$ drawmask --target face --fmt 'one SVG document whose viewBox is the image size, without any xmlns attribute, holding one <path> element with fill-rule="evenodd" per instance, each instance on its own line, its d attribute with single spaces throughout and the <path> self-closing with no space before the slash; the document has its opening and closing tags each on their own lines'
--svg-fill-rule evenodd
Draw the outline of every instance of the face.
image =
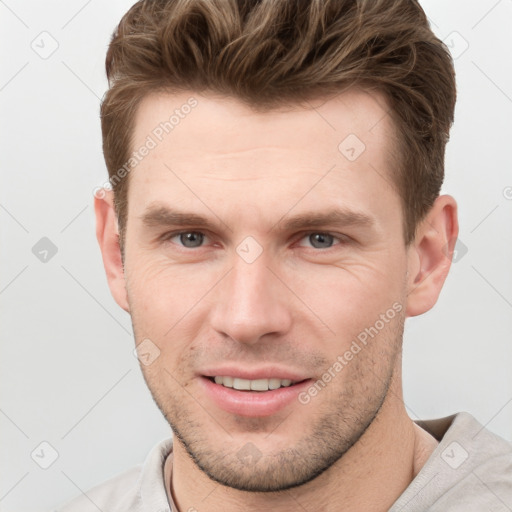
<svg viewBox="0 0 512 512">
<path fill-rule="evenodd" d="M 293 108 L 256 113 L 235 100 L 192 94 L 150 96 L 143 101 L 136 117 L 134 149 L 144 146 L 149 135 L 157 143 L 130 174 L 124 263 L 127 299 L 137 342 L 151 354 L 141 368 L 154 399 L 173 428 L 175 435 L 199 468 L 216 481 L 233 488 L 255 491 L 283 490 L 310 481 L 339 460 L 378 415 L 398 366 L 405 313 L 407 253 L 402 236 L 401 200 L 392 184 L 392 126 L 382 97 L 352 90 L 327 101 L 311 103 L 315 108 Z M 159 141 L 154 131 L 176 109 L 189 112 Z M 192 95 L 198 102 L 193 108 L 181 109 Z"/>
</svg>

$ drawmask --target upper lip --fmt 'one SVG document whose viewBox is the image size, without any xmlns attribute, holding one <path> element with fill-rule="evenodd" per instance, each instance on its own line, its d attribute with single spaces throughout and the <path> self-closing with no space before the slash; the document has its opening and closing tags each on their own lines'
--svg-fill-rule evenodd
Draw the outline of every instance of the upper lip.
<svg viewBox="0 0 512 512">
<path fill-rule="evenodd" d="M 228 376 L 236 378 L 251 380 L 266 379 L 275 378 L 283 380 L 286 379 L 296 382 L 303 381 L 311 377 L 309 377 L 296 371 L 276 366 L 270 366 L 255 368 L 244 368 L 229 366 L 223 366 L 221 367 L 209 368 L 199 373 L 203 376 L 209 377 L 224 376 Z"/>
</svg>

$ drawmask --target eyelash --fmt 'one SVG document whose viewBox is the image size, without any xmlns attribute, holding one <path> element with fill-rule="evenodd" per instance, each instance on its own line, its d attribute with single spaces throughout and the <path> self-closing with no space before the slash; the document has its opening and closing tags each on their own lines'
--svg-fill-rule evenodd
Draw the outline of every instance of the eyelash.
<svg viewBox="0 0 512 512">
<path fill-rule="evenodd" d="M 317 251 L 321 251 L 325 252 L 339 245 L 344 245 L 348 243 L 350 239 L 347 235 L 336 234 L 325 231 L 308 231 L 300 234 L 300 238 L 297 238 L 296 241 L 300 241 L 314 234 L 319 234 L 332 236 L 334 240 L 338 242 L 327 248 L 306 247 Z M 160 238 L 161 242 L 170 242 L 172 238 L 176 237 L 183 234 L 192 233 L 200 234 L 209 239 L 209 235 L 202 231 L 196 230 L 186 230 L 184 231 L 180 231 L 163 234 Z M 175 244 L 186 250 L 190 250 L 203 248 L 205 246 L 202 245 L 198 247 L 189 248 L 180 244 Z"/>
</svg>

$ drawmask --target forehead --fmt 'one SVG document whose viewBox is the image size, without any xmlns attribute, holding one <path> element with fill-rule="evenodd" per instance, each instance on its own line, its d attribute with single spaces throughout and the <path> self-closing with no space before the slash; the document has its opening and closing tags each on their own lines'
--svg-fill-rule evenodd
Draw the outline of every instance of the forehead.
<svg viewBox="0 0 512 512">
<path fill-rule="evenodd" d="M 324 146 L 329 145 L 339 151 L 338 144 L 345 134 L 356 134 L 363 142 L 375 145 L 385 143 L 389 150 L 394 134 L 394 128 L 385 96 L 378 91 L 370 92 L 353 88 L 329 99 L 311 99 L 303 105 L 286 105 L 263 111 L 255 110 L 233 97 L 216 95 L 212 93 L 200 94 L 191 91 L 175 93 L 154 93 L 143 98 L 136 112 L 132 141 L 135 147 L 140 146 L 149 134 L 160 144 L 167 145 L 173 140 L 180 145 L 180 150 L 185 151 L 193 146 L 195 153 L 198 149 L 215 153 L 241 149 L 268 143 L 295 144 L 311 150 L 311 132 L 323 133 Z M 193 129 L 193 139 L 188 139 Z M 183 145 L 188 140 L 189 144 Z"/>
<path fill-rule="evenodd" d="M 292 205 L 294 197 L 304 207 L 318 207 L 318 201 L 329 200 L 366 206 L 377 215 L 398 202 L 392 175 L 395 145 L 393 124 L 383 95 L 356 90 L 344 92 L 333 98 L 311 100 L 307 106 L 286 106 L 263 112 L 254 110 L 234 98 L 189 92 L 153 94 L 141 101 L 135 118 L 132 150 L 138 151 L 145 146 L 152 146 L 130 174 L 129 208 L 136 207 L 138 211 L 149 202 L 177 201 L 187 205 L 193 204 L 201 208 L 209 202 L 217 203 L 218 212 L 232 201 L 238 205 L 245 195 L 247 207 L 256 211 L 263 202 L 269 209 Z"/>
</svg>

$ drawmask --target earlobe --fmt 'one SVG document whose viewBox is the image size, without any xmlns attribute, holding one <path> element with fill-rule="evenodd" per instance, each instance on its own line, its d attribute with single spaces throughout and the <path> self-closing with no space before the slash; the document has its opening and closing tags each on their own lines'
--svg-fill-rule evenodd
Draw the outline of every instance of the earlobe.
<svg viewBox="0 0 512 512">
<path fill-rule="evenodd" d="M 124 271 L 119 242 L 119 236 L 117 219 L 115 211 L 113 191 L 104 189 L 101 197 L 95 196 L 94 204 L 96 219 L 96 234 L 102 255 L 103 262 L 110 290 L 118 305 L 126 311 L 129 312 Z"/>
<path fill-rule="evenodd" d="M 416 238 L 409 248 L 408 273 L 409 277 L 406 316 L 410 317 L 422 314 L 430 310 L 437 301 L 449 271 L 451 264 L 454 249 L 458 234 L 457 204 L 454 198 L 448 195 L 438 197 L 427 216 L 418 227 Z"/>
</svg>

